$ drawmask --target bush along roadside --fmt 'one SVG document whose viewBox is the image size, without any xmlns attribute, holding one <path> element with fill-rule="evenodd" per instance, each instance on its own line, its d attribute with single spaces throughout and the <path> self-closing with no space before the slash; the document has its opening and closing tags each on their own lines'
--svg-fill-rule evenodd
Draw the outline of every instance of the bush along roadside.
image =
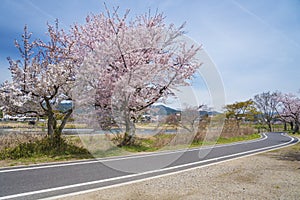
<svg viewBox="0 0 300 200">
<path fill-rule="evenodd" d="M 10 159 L 17 160 L 15 159 L 27 158 L 47 156 L 47 157 L 76 158 L 90 158 L 92 157 L 89 152 L 85 149 L 81 147 L 76 146 L 67 142 L 62 138 L 61 139 L 58 144 L 54 144 L 52 139 L 49 137 L 45 137 L 45 138 L 33 142 L 29 142 L 21 143 L 16 146 L 11 148 L 7 148 L 3 149 L 0 153 L 0 158 L 1 160 Z"/>
</svg>

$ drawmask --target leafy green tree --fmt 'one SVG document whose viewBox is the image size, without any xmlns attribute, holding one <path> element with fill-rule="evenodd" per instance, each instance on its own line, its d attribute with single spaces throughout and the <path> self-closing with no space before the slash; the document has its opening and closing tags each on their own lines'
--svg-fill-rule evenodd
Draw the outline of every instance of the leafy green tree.
<svg viewBox="0 0 300 200">
<path fill-rule="evenodd" d="M 253 121 L 255 117 L 258 113 L 257 109 L 255 108 L 254 103 L 252 100 L 247 100 L 247 101 L 232 103 L 234 104 L 229 104 L 225 106 L 226 114 L 226 118 L 228 119 L 232 119 L 236 120 L 238 127 L 240 126 L 240 122 L 243 120 L 249 121 Z"/>
</svg>

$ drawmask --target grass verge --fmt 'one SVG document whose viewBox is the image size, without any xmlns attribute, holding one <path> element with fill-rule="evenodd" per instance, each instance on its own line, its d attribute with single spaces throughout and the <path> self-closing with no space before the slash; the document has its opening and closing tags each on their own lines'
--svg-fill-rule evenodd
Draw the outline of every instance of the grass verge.
<svg viewBox="0 0 300 200">
<path fill-rule="evenodd" d="M 0 159 L 2 162 L 7 161 L 7 165 L 14 165 L 17 163 L 28 164 L 32 164 L 44 162 L 62 161 L 69 160 L 74 160 L 92 158 L 91 154 L 84 148 L 75 145 L 68 142 L 63 138 L 57 141 L 55 141 L 47 136 L 42 139 L 31 142 L 24 142 L 17 145 L 13 147 L 5 148 L 0 151 Z"/>
<path fill-rule="evenodd" d="M 249 134 L 251 135 L 246 135 L 231 137 L 221 137 L 219 138 L 215 141 L 201 141 L 193 142 L 191 145 L 191 147 L 198 147 L 204 145 L 224 144 L 227 144 L 237 142 L 246 141 L 250 140 L 259 139 L 261 137 L 260 134 Z"/>
<path fill-rule="evenodd" d="M 46 138 L 37 141 L 22 143 L 12 148 L 3 149 L 0 153 L 0 167 L 35 164 L 48 162 L 65 161 L 96 158 L 100 158 L 125 155 L 143 152 L 153 152 L 158 150 L 173 149 L 171 150 L 187 148 L 193 148 L 205 145 L 223 144 L 256 139 L 260 138 L 260 134 L 255 134 L 226 138 L 219 138 L 217 141 L 193 142 L 190 146 L 179 144 L 170 145 L 170 148 L 164 148 L 171 143 L 174 137 L 172 134 L 161 134 L 155 136 L 142 138 L 138 138 L 136 144 L 131 146 L 125 146 L 120 148 L 115 146 L 110 147 L 105 150 L 95 150 L 92 154 L 81 145 L 79 145 L 80 139 L 75 136 L 70 136 L 66 137 L 58 148 L 53 148 L 50 141 Z"/>
</svg>

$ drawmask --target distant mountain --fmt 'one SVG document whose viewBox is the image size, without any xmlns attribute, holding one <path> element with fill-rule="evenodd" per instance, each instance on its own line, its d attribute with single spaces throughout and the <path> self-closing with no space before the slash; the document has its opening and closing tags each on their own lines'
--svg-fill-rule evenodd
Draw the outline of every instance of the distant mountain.
<svg viewBox="0 0 300 200">
<path fill-rule="evenodd" d="M 151 107 L 151 113 L 155 115 L 167 115 L 179 113 L 181 112 L 177 110 L 163 105 L 155 105 Z M 62 111 L 66 111 L 70 109 L 71 107 L 72 109 L 72 103 L 70 102 L 63 102 L 65 103 L 60 103 L 57 107 L 58 110 Z"/>
<path fill-rule="evenodd" d="M 150 110 L 151 110 L 150 112 L 154 115 L 168 115 L 180 113 L 181 111 L 168 107 L 164 105 L 155 105 L 153 106 L 152 106 Z"/>
<path fill-rule="evenodd" d="M 200 116 L 208 115 L 209 116 L 214 116 L 220 114 L 220 112 L 214 111 L 199 111 Z"/>
<path fill-rule="evenodd" d="M 181 111 L 161 104 L 157 105 L 155 105 L 151 106 L 150 111 L 151 114 L 154 115 L 169 115 L 181 113 Z M 73 107 L 71 102 L 64 102 L 66 103 L 61 103 L 58 105 L 58 109 L 61 111 L 66 111 Z M 221 113 L 217 112 L 218 111 L 199 111 L 200 116 L 203 116 L 208 114 L 209 116 L 213 116 Z"/>
<path fill-rule="evenodd" d="M 57 107 L 58 110 L 63 112 L 68 110 L 72 108 L 72 103 L 70 102 L 63 102 L 65 103 L 60 103 Z"/>
<path fill-rule="evenodd" d="M 155 105 L 151 107 L 151 113 L 154 115 L 168 115 L 181 113 L 181 111 L 179 110 L 174 109 L 164 105 Z M 220 112 L 214 111 L 199 111 L 199 115 L 202 116 L 206 115 L 210 116 L 214 116 L 220 114 Z"/>
</svg>

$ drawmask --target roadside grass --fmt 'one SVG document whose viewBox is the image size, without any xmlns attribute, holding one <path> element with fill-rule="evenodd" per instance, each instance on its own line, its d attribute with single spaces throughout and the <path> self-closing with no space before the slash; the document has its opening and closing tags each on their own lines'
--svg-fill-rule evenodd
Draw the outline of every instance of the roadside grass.
<svg viewBox="0 0 300 200">
<path fill-rule="evenodd" d="M 139 140 L 139 144 L 126 147 L 122 147 L 123 150 L 133 153 L 144 152 L 151 152 L 161 150 L 174 150 L 191 148 L 195 148 L 203 146 L 214 145 L 228 144 L 237 142 L 248 141 L 257 139 L 261 138 L 261 135 L 257 133 L 254 134 L 246 135 L 231 137 L 221 137 L 216 140 L 193 141 L 190 145 L 185 144 L 169 145 L 168 145 L 172 140 L 173 139 L 172 134 L 161 134 L 155 138 L 144 138 Z M 294 146 L 290 147 L 294 152 L 299 152 L 300 154 L 300 143 L 296 144 L 298 145 L 292 145 Z M 300 134 L 290 134 L 293 136 L 300 138 Z M 166 146 L 157 145 L 157 144 L 158 139 L 160 142 L 160 144 L 164 144 Z"/>
<path fill-rule="evenodd" d="M 246 141 L 250 140 L 259 139 L 261 137 L 260 134 L 256 133 L 254 134 L 240 136 L 230 137 L 221 137 L 217 139 L 214 141 L 194 141 L 191 145 L 191 147 L 198 147 L 204 145 L 224 144 L 227 144 L 237 142 Z"/>
<path fill-rule="evenodd" d="M 42 122 L 34 126 L 29 125 L 24 122 L 1 122 L 0 127 L 17 129 L 19 131 L 8 134 L 0 135 L 0 167 L 6 166 L 23 165 L 50 162 L 84 159 L 102 158 L 114 156 L 121 156 L 135 154 L 145 152 L 151 152 L 167 150 L 173 150 L 193 148 L 210 145 L 221 144 L 226 144 L 236 142 L 251 140 L 260 138 L 260 134 L 257 134 L 258 130 L 265 131 L 265 127 L 261 125 L 256 125 L 242 124 L 238 128 L 235 121 L 226 121 L 221 131 L 213 128 L 213 131 L 209 131 L 210 120 L 205 120 L 199 124 L 199 129 L 193 140 L 187 133 L 176 134 L 171 134 L 163 133 L 163 130 L 173 130 L 178 128 L 166 124 L 162 126 L 156 135 L 148 135 L 138 134 L 134 145 L 129 146 L 117 147 L 118 142 L 122 139 L 122 135 L 105 134 L 83 135 L 64 135 L 62 145 L 57 149 L 53 149 L 45 137 L 46 133 L 39 131 L 33 131 L 37 128 L 45 126 Z M 145 129 L 157 129 L 157 125 L 151 124 L 138 124 L 136 128 Z M 69 123 L 66 128 L 86 128 L 85 124 L 75 124 Z M 300 145 L 294 145 L 295 151 L 300 152 Z M 277 125 L 273 127 L 281 131 L 283 127 L 282 125 Z M 297 136 L 295 133 L 291 136 Z"/>
<path fill-rule="evenodd" d="M 174 134 L 159 133 L 155 135 L 138 135 L 135 144 L 130 146 L 117 147 L 116 142 L 113 135 L 64 135 L 61 149 L 51 149 L 45 138 L 40 135 L 33 136 L 26 134 L 11 134 L 14 136 L 1 136 L 0 161 L 0 167 L 7 166 L 35 164 L 38 163 L 62 161 L 84 159 L 101 158 L 115 156 L 120 156 L 134 154 L 144 152 L 150 152 L 168 150 L 175 150 L 199 147 L 205 145 L 224 144 L 248 140 L 256 139 L 261 136 L 258 134 L 252 134 L 254 129 L 249 129 L 249 127 L 243 127 L 240 129 L 244 132 L 237 132 L 238 136 L 231 133 L 236 129 L 232 124 L 228 124 L 226 131 L 222 132 L 221 137 L 214 137 L 219 135 L 211 132 L 213 136 L 207 140 L 203 139 L 198 139 L 206 135 L 206 131 L 199 132 L 200 136 L 197 140 L 191 141 L 183 134 L 178 135 Z M 149 125 L 145 127 L 150 129 L 154 127 Z M 166 126 L 165 129 L 170 129 L 173 127 Z M 206 130 L 204 126 L 203 130 Z"/>
<path fill-rule="evenodd" d="M 288 135 L 299 138 L 300 140 L 300 133 L 292 133 L 292 132 L 291 130 L 288 134 Z"/>
<path fill-rule="evenodd" d="M 215 141 L 211 140 L 205 141 L 194 141 L 190 144 L 175 144 L 173 145 L 169 143 L 171 143 L 173 138 L 172 134 L 160 134 L 160 135 L 153 138 L 147 138 L 139 139 L 139 141 L 137 145 L 127 146 L 121 148 L 123 149 L 130 152 L 151 152 L 159 150 L 173 150 L 177 149 L 194 148 L 198 147 L 203 146 L 218 144 L 227 144 L 237 142 L 259 139 L 261 137 L 260 134 L 255 133 L 257 134 L 246 135 L 227 138 L 221 137 L 219 138 Z M 159 140 L 159 143 L 164 145 L 159 145 L 158 142 Z"/>
<path fill-rule="evenodd" d="M 25 121 L 19 122 L 21 121 L 0 121 L 0 128 L 19 129 L 36 129 L 40 130 L 41 129 L 45 129 L 46 127 L 46 122 L 39 121 L 34 125 L 32 125 Z M 65 129 L 86 128 L 87 128 L 87 125 L 82 123 L 77 123 L 69 122 L 65 125 Z"/>
<path fill-rule="evenodd" d="M 291 134 L 294 135 L 296 138 L 297 136 L 300 140 L 300 133 L 295 133 L 297 134 Z"/>
<path fill-rule="evenodd" d="M 54 142 L 54 140 L 47 137 L 33 141 L 27 142 L 22 142 L 13 147 L 9 147 L 3 148 L 0 152 L 0 160 L 12 160 L 23 163 L 37 163 L 45 161 L 60 161 L 74 159 L 83 159 L 92 158 L 91 154 L 84 148 L 75 145 L 67 141 L 63 138 Z"/>
<path fill-rule="evenodd" d="M 252 140 L 260 138 L 261 136 L 261 135 L 256 133 L 254 134 L 246 135 L 233 137 L 227 138 L 220 137 L 217 141 L 217 144 L 225 144 L 230 143 L 243 141 L 248 140 Z"/>
<path fill-rule="evenodd" d="M 90 159 L 94 157 L 80 154 L 82 155 L 75 156 L 73 155 L 68 155 L 52 156 L 50 157 L 45 155 L 35 156 L 27 158 L 11 159 L 0 160 L 0 167 L 8 167 L 24 165 L 40 164 L 45 163 L 57 162 L 70 161 L 75 160 L 73 161 L 79 160 Z"/>
<path fill-rule="evenodd" d="M 135 144 L 130 146 L 124 146 L 120 148 L 115 146 L 110 147 L 105 150 L 98 150 L 92 153 L 92 155 L 98 158 L 105 157 L 126 155 L 136 153 L 147 152 L 151 152 L 167 150 L 177 150 L 181 149 L 194 148 L 206 145 L 223 144 L 257 139 L 261 137 L 260 134 L 255 134 L 239 136 L 235 137 L 225 138 L 221 137 L 216 141 L 207 141 L 195 142 L 195 141 L 190 144 L 183 144 L 179 143 L 171 144 L 174 143 L 174 134 L 157 134 L 159 135 L 144 137 L 138 137 Z"/>
</svg>

